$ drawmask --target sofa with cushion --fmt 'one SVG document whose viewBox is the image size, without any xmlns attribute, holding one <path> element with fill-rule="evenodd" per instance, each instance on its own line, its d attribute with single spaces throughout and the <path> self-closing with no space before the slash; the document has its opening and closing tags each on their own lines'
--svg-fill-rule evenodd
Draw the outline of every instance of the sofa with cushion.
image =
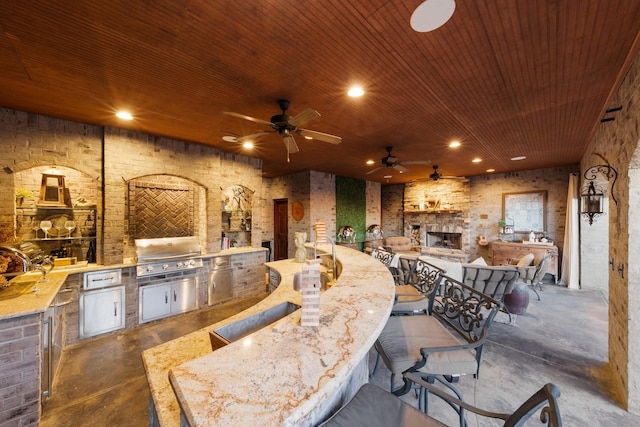
<svg viewBox="0 0 640 427">
<path fill-rule="evenodd" d="M 384 239 L 384 245 L 385 249 L 395 253 L 410 255 L 420 255 L 419 248 L 412 246 L 410 237 L 398 236 L 394 236 L 392 237 L 388 237 Z"/>
</svg>

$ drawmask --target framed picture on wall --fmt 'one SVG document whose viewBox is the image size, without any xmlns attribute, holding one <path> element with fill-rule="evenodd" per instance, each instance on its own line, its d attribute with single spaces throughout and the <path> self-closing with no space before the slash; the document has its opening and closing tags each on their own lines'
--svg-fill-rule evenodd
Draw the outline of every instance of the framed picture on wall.
<svg viewBox="0 0 640 427">
<path fill-rule="evenodd" d="M 541 191 L 533 191 L 510 193 L 503 193 L 503 218 L 508 222 L 513 222 L 513 228 L 515 233 L 528 233 L 532 231 L 539 233 L 546 230 L 546 218 L 547 190 Z"/>
</svg>

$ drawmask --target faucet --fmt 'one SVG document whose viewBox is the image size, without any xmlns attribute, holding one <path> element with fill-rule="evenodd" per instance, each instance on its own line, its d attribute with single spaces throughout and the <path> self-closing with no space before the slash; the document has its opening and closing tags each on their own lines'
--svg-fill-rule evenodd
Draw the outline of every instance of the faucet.
<svg viewBox="0 0 640 427">
<path fill-rule="evenodd" d="M 334 280 L 338 279 L 337 278 L 337 271 L 336 252 L 336 248 L 335 241 L 331 239 L 331 238 L 327 236 L 326 239 L 331 243 L 332 247 L 332 270 L 330 271 L 332 275 Z M 319 241 L 315 240 L 314 245 L 314 259 L 318 259 L 317 252 L 317 246 L 318 242 Z"/>
</svg>

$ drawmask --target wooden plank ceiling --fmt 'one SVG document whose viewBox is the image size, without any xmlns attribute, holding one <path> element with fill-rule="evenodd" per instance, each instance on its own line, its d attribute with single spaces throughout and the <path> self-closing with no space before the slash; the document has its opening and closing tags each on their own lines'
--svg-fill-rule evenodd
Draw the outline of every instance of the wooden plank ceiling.
<svg viewBox="0 0 640 427">
<path fill-rule="evenodd" d="M 638 50 L 640 27 L 640 1 L 620 0 L 559 1 L 555 0 L 458 0 L 452 20 L 431 33 L 414 33 L 408 20 L 420 0 L 334 0 L 312 1 L 282 0 L 239 1 L 235 0 L 156 0 L 152 1 L 98 0 L 20 0 L 0 3 L 0 106 L 88 123 L 128 128 L 147 133 L 206 144 L 224 151 L 262 158 L 265 177 L 273 177 L 309 169 L 380 182 L 398 183 L 424 178 L 432 172 L 430 165 L 410 165 L 408 174 L 387 168 L 365 174 L 379 165 L 387 146 L 394 146 L 393 153 L 400 161 L 431 160 L 445 175 L 481 175 L 490 167 L 498 173 L 578 163 L 589 141 L 604 116 L 612 96 Z M 300 149 L 288 163 L 284 143 L 276 133 L 261 137 L 251 153 L 237 143 L 222 140 L 224 135 L 239 136 L 270 129 L 265 125 L 222 114 L 229 110 L 267 121 L 279 111 L 276 100 L 289 98 L 291 116 L 310 106 L 322 115 L 302 127 L 343 137 L 340 146 L 296 137 Z M 345 95 L 349 84 L 360 83 L 367 93 L 356 100 Z M 117 108 L 130 110 L 136 119 L 120 123 L 113 115 Z M 463 144 L 455 151 L 446 146 L 455 138 Z M 527 156 L 526 161 L 510 161 L 513 156 Z M 470 163 L 476 156 L 483 160 L 477 164 Z"/>
</svg>

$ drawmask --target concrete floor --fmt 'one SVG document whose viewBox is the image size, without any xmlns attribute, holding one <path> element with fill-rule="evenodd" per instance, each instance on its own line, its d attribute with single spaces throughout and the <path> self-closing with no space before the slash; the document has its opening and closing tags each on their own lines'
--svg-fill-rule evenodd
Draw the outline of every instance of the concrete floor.
<svg viewBox="0 0 640 427">
<path fill-rule="evenodd" d="M 600 291 L 571 290 L 553 285 L 545 285 L 539 303 L 532 292 L 528 313 L 516 317 L 515 325 L 493 322 L 483 355 L 480 378 L 463 377 L 458 384 L 467 401 L 486 409 L 501 412 L 510 412 L 547 382 L 554 382 L 561 390 L 560 405 L 564 426 L 640 426 L 640 417 L 624 411 L 611 394 L 610 375 L 607 366 L 607 320 L 608 304 Z M 101 338 L 65 349 L 51 398 L 46 402 L 41 423 L 42 427 L 83 426 L 148 426 L 148 405 L 149 393 L 140 356 L 141 351 L 219 320 L 256 303 L 261 297 L 224 304 L 209 309 L 158 322 L 119 334 Z M 451 410 L 436 399 L 430 399 L 430 413 L 451 425 L 457 425 Z M 382 363 L 372 381 L 386 390 L 389 386 L 389 373 Z M 472 416 L 468 420 L 470 425 L 485 426 L 501 424 Z M 416 399 L 410 394 L 402 398 L 414 404 Z M 370 354 L 370 367 L 375 362 L 373 350 Z M 526 425 L 541 425 L 535 418 Z"/>
</svg>

